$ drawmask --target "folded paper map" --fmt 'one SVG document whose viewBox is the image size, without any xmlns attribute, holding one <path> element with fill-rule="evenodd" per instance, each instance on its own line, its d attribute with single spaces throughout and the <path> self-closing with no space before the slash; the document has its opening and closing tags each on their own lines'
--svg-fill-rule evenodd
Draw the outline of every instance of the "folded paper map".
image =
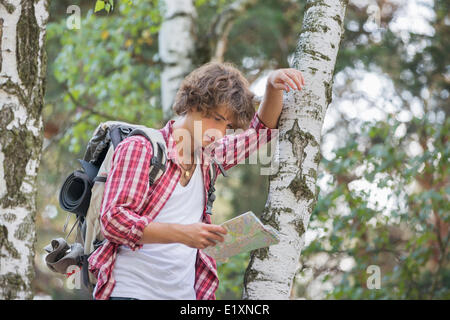
<svg viewBox="0 0 450 320">
<path fill-rule="evenodd" d="M 264 225 L 253 212 L 249 211 L 245 213 L 227 221 L 220 225 L 228 231 L 224 238 L 224 242 L 214 241 L 218 244 L 208 247 L 202 251 L 219 262 L 224 262 L 230 257 L 245 252 L 269 246 L 278 243 L 280 239 L 279 231 L 268 225 Z"/>
</svg>

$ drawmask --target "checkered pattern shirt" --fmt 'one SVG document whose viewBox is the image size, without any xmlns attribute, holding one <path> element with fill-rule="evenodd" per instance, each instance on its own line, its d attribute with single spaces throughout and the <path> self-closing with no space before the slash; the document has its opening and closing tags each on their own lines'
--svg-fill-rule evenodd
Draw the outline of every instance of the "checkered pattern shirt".
<svg viewBox="0 0 450 320">
<path fill-rule="evenodd" d="M 149 185 L 149 175 L 150 161 L 152 157 L 152 144 L 142 136 L 132 136 L 123 140 L 116 148 L 113 155 L 111 169 L 108 174 L 101 206 L 101 230 L 106 240 L 104 244 L 92 253 L 89 259 L 89 270 L 97 276 L 97 283 L 94 296 L 96 300 L 109 299 L 115 284 L 112 271 L 115 263 L 118 249 L 120 245 L 126 245 L 133 250 L 141 249 L 143 245 L 137 243 L 142 236 L 144 228 L 157 216 L 169 198 L 180 179 L 181 171 L 177 161 L 178 157 L 172 133 L 174 120 L 172 118 L 160 131 L 165 139 L 168 155 L 168 160 L 165 172 L 153 185 Z M 211 224 L 211 217 L 206 212 L 207 196 L 211 177 L 209 167 L 212 158 L 222 165 L 225 171 L 242 161 L 264 144 L 270 142 L 278 133 L 278 129 L 273 129 L 266 127 L 255 113 L 249 128 L 243 132 L 230 135 L 225 135 L 222 139 L 215 141 L 202 150 L 202 170 L 204 182 L 204 191 L 205 203 L 202 219 L 203 223 Z M 219 281 L 217 271 L 216 261 L 199 249 L 197 253 L 195 268 L 195 282 L 194 287 L 197 300 L 214 300 Z M 220 172 L 219 167 L 215 163 L 216 178 Z"/>
</svg>

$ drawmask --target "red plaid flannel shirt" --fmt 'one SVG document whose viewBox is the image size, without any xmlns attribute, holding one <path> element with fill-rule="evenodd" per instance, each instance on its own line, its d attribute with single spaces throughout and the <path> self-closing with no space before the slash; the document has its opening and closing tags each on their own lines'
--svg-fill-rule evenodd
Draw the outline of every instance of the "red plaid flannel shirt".
<svg viewBox="0 0 450 320">
<path fill-rule="evenodd" d="M 176 161 L 177 157 L 174 140 L 172 136 L 172 127 L 175 120 L 171 119 L 160 131 L 163 135 L 167 145 L 168 157 L 167 168 L 164 174 L 150 187 L 148 180 L 150 163 L 152 155 L 152 144 L 142 136 L 134 136 L 124 139 L 117 147 L 113 155 L 111 168 L 106 181 L 101 210 L 101 227 L 106 243 L 93 252 L 89 259 L 89 270 L 96 275 L 98 280 L 94 299 L 108 299 L 114 287 L 115 283 L 112 273 L 119 245 L 127 245 L 133 250 L 142 248 L 142 244 L 137 244 L 143 233 L 145 226 L 154 220 L 169 198 L 180 178 L 181 172 Z M 203 212 L 202 222 L 210 224 L 212 219 L 206 212 L 207 195 L 210 181 L 209 168 L 210 158 L 214 157 L 227 170 L 239 163 L 278 134 L 278 129 L 271 129 L 265 126 L 255 112 L 249 128 L 243 132 L 232 135 L 227 135 L 202 149 L 202 170 L 204 181 L 204 190 L 205 204 Z M 214 259 L 205 254 L 202 250 L 198 250 L 195 268 L 195 283 L 196 299 L 207 299 L 214 300 L 219 282 L 216 263 Z M 216 178 L 220 172 L 216 164 Z"/>
</svg>

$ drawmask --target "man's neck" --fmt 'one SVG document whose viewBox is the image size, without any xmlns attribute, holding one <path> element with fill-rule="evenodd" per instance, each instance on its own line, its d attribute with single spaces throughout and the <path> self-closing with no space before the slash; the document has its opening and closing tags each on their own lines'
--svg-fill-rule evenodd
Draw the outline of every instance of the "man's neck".
<svg viewBox="0 0 450 320">
<path fill-rule="evenodd" d="M 194 159 L 195 149 L 193 136 L 190 131 L 189 126 L 187 122 L 185 117 L 177 119 L 172 125 L 173 130 L 173 134 L 177 130 L 181 130 L 189 132 L 190 144 L 186 135 L 174 135 L 175 146 L 180 163 L 181 162 L 188 165 L 194 163 Z M 190 155 L 183 155 L 184 151 L 190 151 Z"/>
</svg>

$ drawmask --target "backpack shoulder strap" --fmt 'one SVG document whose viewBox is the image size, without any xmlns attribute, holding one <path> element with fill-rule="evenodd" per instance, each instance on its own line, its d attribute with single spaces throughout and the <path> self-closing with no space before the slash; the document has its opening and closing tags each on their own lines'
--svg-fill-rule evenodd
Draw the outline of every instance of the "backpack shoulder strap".
<svg viewBox="0 0 450 320">
<path fill-rule="evenodd" d="M 209 166 L 210 174 L 210 182 L 208 192 L 206 211 L 207 214 L 212 215 L 212 211 L 213 203 L 214 202 L 216 197 L 214 193 L 215 192 L 215 188 L 214 186 L 216 178 L 216 170 L 214 164 L 214 162 L 211 162 Z"/>
<path fill-rule="evenodd" d="M 208 193 L 207 207 L 206 212 L 210 215 L 212 215 L 212 211 L 213 203 L 214 202 L 216 197 L 214 193 L 215 189 L 214 185 L 217 177 L 217 171 L 215 166 L 216 164 L 224 177 L 228 177 L 222 165 L 213 158 L 212 157 L 212 161 L 211 161 L 209 166 L 210 174 L 210 183 Z"/>
<path fill-rule="evenodd" d="M 151 185 L 162 176 L 166 169 L 167 157 L 166 149 L 166 144 L 164 138 L 162 134 L 159 130 L 153 128 L 141 127 L 132 130 L 127 136 L 128 137 L 136 135 L 141 135 L 145 137 L 152 145 L 153 153 L 150 165 L 149 181 Z"/>
</svg>

